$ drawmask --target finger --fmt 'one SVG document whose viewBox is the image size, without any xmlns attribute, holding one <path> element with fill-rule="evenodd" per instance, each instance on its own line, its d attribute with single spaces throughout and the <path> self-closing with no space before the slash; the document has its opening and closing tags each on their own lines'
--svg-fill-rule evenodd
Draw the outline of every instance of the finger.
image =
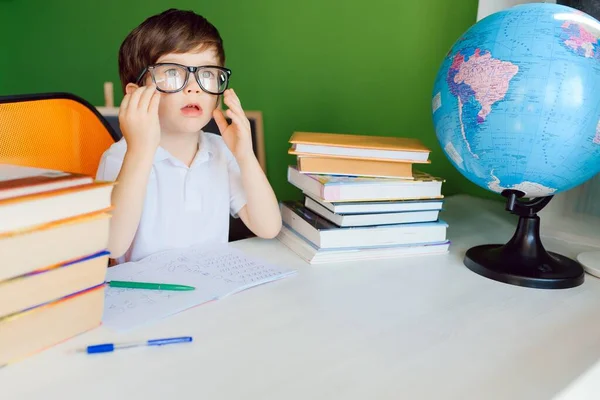
<svg viewBox="0 0 600 400">
<path fill-rule="evenodd" d="M 131 95 L 130 102 L 129 100 L 128 106 L 128 110 L 133 109 L 137 109 L 139 104 L 139 100 L 141 95 L 145 90 L 146 86 L 144 86 L 137 88 Z"/>
<path fill-rule="evenodd" d="M 234 123 L 241 127 L 245 126 L 246 125 L 243 119 L 237 114 L 230 109 L 229 108 L 226 112 L 226 114 L 232 121 Z"/>
<path fill-rule="evenodd" d="M 238 111 L 243 111 L 240 100 L 239 99 L 233 90 L 234 89 L 229 89 L 229 91 L 225 92 L 224 96 L 225 104 L 230 108 L 235 108 L 237 112 Z"/>
<path fill-rule="evenodd" d="M 236 120 L 239 125 L 248 128 L 246 129 L 250 129 L 250 123 L 248 119 L 243 110 L 242 110 L 238 107 L 234 106 L 234 108 L 230 108 L 226 111 L 230 112 L 227 115 L 229 116 L 230 114 L 236 116 Z"/>
<path fill-rule="evenodd" d="M 234 103 L 238 104 L 240 108 L 242 108 L 240 99 L 239 98 L 233 88 L 231 88 L 229 94 L 229 95 L 232 99 Z"/>
<path fill-rule="evenodd" d="M 246 117 L 245 113 L 240 104 L 230 97 L 226 97 L 224 100 L 226 105 L 235 113 L 239 115 L 240 117 L 245 118 L 247 118 Z"/>
<path fill-rule="evenodd" d="M 141 95 L 139 100 L 138 107 L 139 110 L 148 112 L 149 108 L 150 102 L 154 93 L 156 92 L 156 86 L 153 84 L 151 84 L 147 86 L 146 85 L 145 89 Z"/>
<path fill-rule="evenodd" d="M 126 109 L 130 100 L 131 96 L 130 94 L 125 94 L 122 100 L 120 105 L 120 109 Z"/>
<path fill-rule="evenodd" d="M 148 108 L 148 112 L 153 115 L 157 115 L 161 98 L 161 94 L 159 91 L 155 90 L 154 91 L 150 100 L 150 103 Z"/>
<path fill-rule="evenodd" d="M 119 117 L 120 117 L 126 113 L 127 108 L 130 101 L 131 95 L 126 93 L 120 105 L 119 110 Z"/>
<path fill-rule="evenodd" d="M 231 102 L 230 100 L 226 99 L 225 100 L 225 105 L 230 109 L 237 114 L 241 115 L 245 115 L 245 114 L 242 108 L 237 104 Z"/>
<path fill-rule="evenodd" d="M 225 117 L 220 109 L 215 109 L 213 112 L 213 116 L 220 132 L 221 132 L 221 134 L 226 130 L 229 125 Z"/>
</svg>

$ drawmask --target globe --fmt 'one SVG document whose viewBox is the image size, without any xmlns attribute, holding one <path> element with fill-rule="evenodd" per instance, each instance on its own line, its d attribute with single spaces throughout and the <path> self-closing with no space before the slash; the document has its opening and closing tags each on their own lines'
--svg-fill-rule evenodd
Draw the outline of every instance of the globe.
<svg viewBox="0 0 600 400">
<path fill-rule="evenodd" d="M 506 210 L 520 217 L 513 237 L 506 244 L 484 244 L 469 248 L 464 255 L 464 264 L 471 270 L 488 278 L 510 284 L 538 288 L 557 289 L 578 286 L 584 282 L 584 271 L 579 263 L 567 257 L 545 249 L 539 236 L 540 218 L 537 214 L 556 194 L 581 184 L 600 172 L 600 22 L 588 15 L 566 6 L 546 3 L 531 3 L 512 7 L 488 16 L 472 26 L 456 41 L 444 59 L 435 79 L 432 97 L 432 110 L 436 136 L 447 158 L 466 178 L 483 188 L 506 197 Z"/>
<path fill-rule="evenodd" d="M 506 189 L 517 191 L 527 198 L 550 196 L 577 186 L 600 172 L 600 22 L 588 15 L 566 6 L 544 3 L 533 3 L 515 6 L 488 16 L 475 24 L 456 41 L 444 59 L 435 80 L 432 96 L 433 121 L 437 138 L 447 158 L 469 181 L 492 192 L 501 193 Z"/>
</svg>

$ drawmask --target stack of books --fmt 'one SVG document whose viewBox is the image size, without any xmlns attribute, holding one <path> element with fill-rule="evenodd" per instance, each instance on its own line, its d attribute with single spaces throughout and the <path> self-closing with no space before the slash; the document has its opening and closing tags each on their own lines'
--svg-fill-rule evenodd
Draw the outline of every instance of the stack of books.
<svg viewBox="0 0 600 400">
<path fill-rule="evenodd" d="M 112 182 L 95 182 L 92 177 L 73 173 L 5 164 L 0 165 L 0 366 L 15 362 L 99 325 L 103 311 L 105 278 L 109 259 L 108 246 Z"/>
<path fill-rule="evenodd" d="M 288 152 L 296 156 L 297 164 L 288 166 L 287 181 L 303 192 L 303 201 L 285 201 L 280 203 L 283 225 L 278 239 L 310 264 L 395 257 L 422 254 L 442 254 L 448 252 L 450 242 L 446 238 L 447 223 L 439 218 L 443 203 L 442 185 L 444 180 L 420 171 L 415 165 L 429 163 L 430 150 L 417 139 L 327 133 L 295 132 L 290 139 L 291 147 Z"/>
</svg>

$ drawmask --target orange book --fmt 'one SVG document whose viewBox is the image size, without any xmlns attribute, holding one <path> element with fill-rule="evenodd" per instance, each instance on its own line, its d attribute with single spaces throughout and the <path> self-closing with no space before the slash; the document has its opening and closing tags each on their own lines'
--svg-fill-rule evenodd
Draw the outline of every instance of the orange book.
<svg viewBox="0 0 600 400">
<path fill-rule="evenodd" d="M 2 281 L 69 260 L 76 259 L 106 249 L 108 245 L 110 222 L 111 215 L 105 212 L 99 212 L 88 215 L 84 215 L 36 226 L 31 229 L 0 234 L 0 252 L 2 260 L 0 264 L 0 288 Z"/>
<path fill-rule="evenodd" d="M 287 153 L 298 155 L 316 155 L 332 157 L 359 158 L 378 160 L 400 161 L 418 163 L 429 163 L 428 157 L 431 151 L 420 140 L 413 138 L 391 137 L 352 134 L 307 132 L 295 132 L 288 141 L 293 145 Z"/>
<path fill-rule="evenodd" d="M 104 303 L 105 283 L 48 303 L 17 313 L 0 318 L 0 366 L 16 362 L 100 325 L 103 313 Z"/>
<path fill-rule="evenodd" d="M 93 182 L 93 178 L 89 176 L 81 174 L 68 172 L 7 164 L 0 164 L 0 200 L 10 198 L 60 189 L 86 184 Z"/>
<path fill-rule="evenodd" d="M 297 162 L 298 170 L 303 173 L 358 176 L 387 177 L 409 179 L 413 179 L 412 168 L 413 164 L 408 162 L 386 161 L 377 160 L 313 156 L 297 156 Z"/>
<path fill-rule="evenodd" d="M 0 317 L 15 313 L 55 300 L 100 284 L 104 283 L 106 275 L 109 255 L 108 251 L 101 251 L 82 258 L 63 263 L 0 282 Z"/>
</svg>

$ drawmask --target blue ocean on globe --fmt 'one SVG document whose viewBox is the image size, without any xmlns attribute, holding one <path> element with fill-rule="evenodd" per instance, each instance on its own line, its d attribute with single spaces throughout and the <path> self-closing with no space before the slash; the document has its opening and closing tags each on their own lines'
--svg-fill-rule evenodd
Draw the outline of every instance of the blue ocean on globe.
<svg viewBox="0 0 600 400">
<path fill-rule="evenodd" d="M 500 193 L 505 189 L 519 190 L 529 197 L 553 195 L 581 184 L 600 172 L 600 22 L 584 13 L 568 7 L 554 4 L 533 3 L 513 7 L 486 17 L 467 30 L 455 43 L 443 61 L 436 78 L 432 95 L 433 120 L 438 141 L 451 163 L 470 181 L 492 192 Z"/>
</svg>

